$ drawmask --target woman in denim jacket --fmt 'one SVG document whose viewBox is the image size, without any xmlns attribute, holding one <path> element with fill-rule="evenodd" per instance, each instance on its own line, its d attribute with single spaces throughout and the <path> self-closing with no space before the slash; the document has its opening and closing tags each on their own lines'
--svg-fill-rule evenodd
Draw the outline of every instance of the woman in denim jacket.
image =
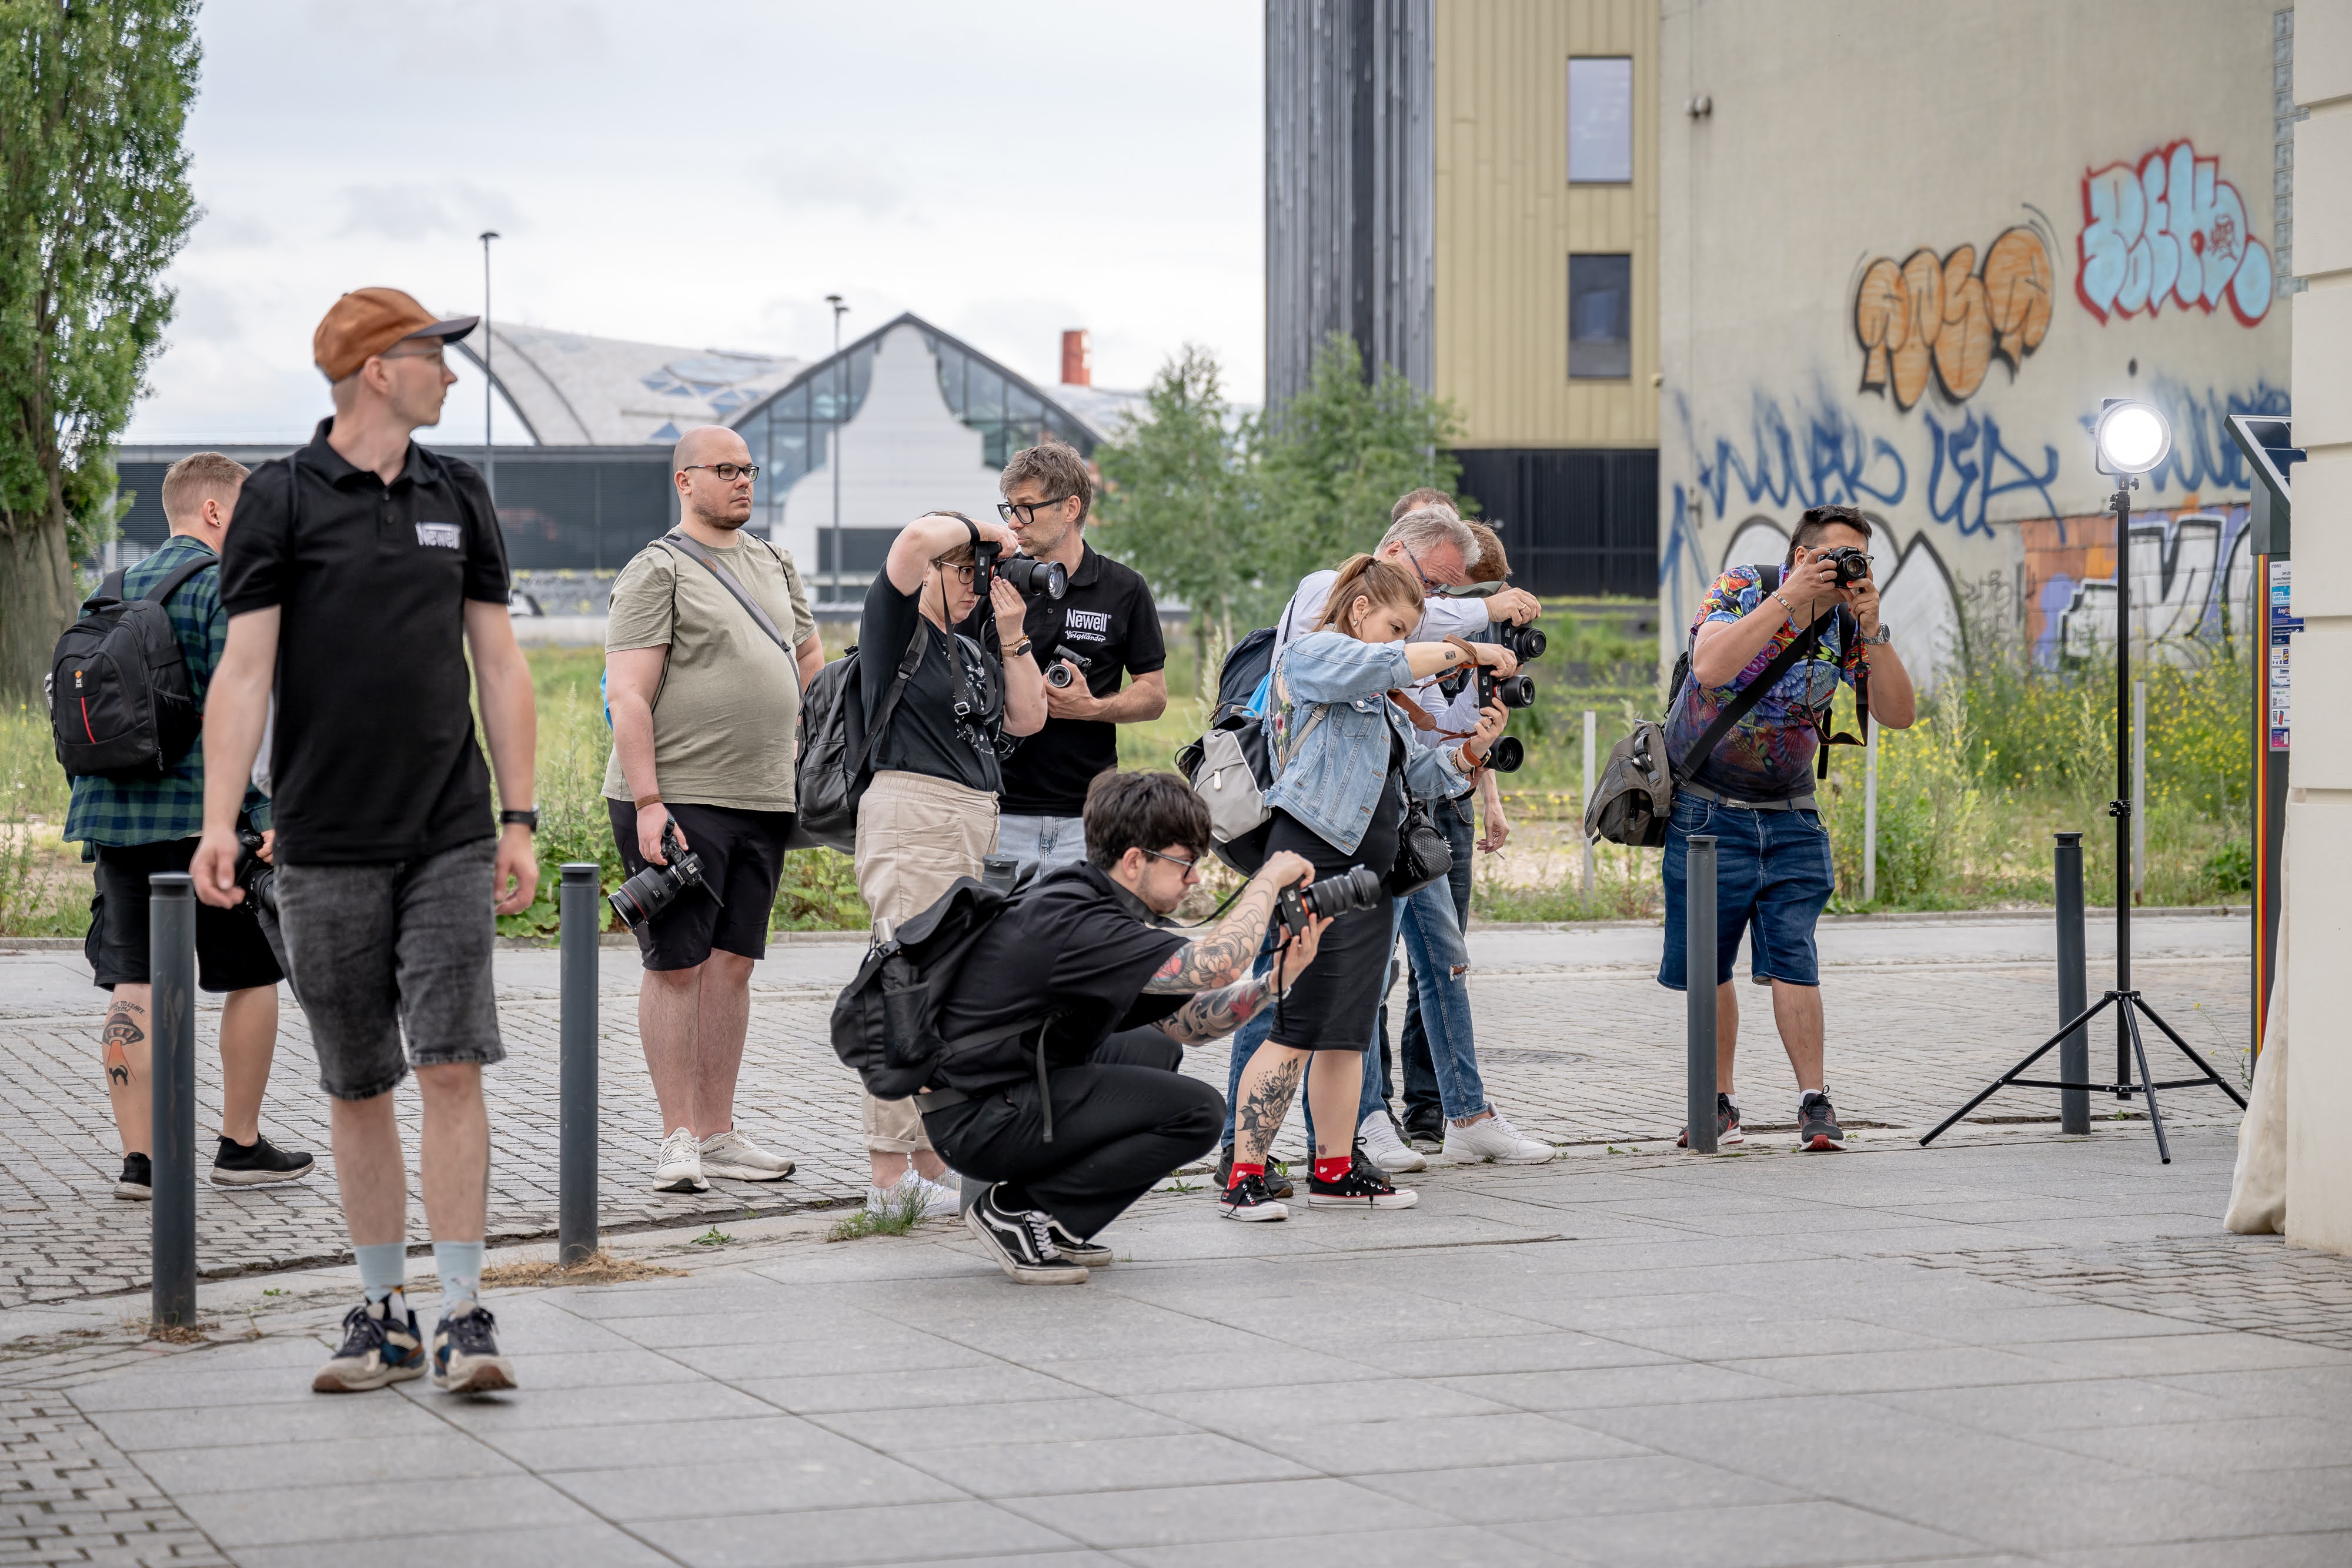
<svg viewBox="0 0 2352 1568">
<path fill-rule="evenodd" d="M 1307 858 L 1321 876 L 1362 865 L 1385 877 L 1395 862 L 1407 790 L 1437 798 L 1459 792 L 1507 719 L 1499 705 L 1482 709 L 1478 728 L 1459 747 L 1433 750 L 1411 742 L 1404 712 L 1391 696 L 1423 677 L 1462 666 L 1472 657 L 1462 643 L 1403 642 L 1423 615 L 1423 590 L 1409 572 L 1360 554 L 1343 566 L 1315 629 L 1287 644 L 1276 658 L 1266 732 L 1278 771 L 1266 800 L 1274 814 L 1266 852 L 1290 851 Z M 1371 908 L 1339 915 L 1324 935 L 1318 958 L 1280 1001 L 1271 1032 L 1244 1071 L 1236 1103 L 1234 1164 L 1220 1212 L 1243 1221 L 1286 1218 L 1263 1180 L 1267 1149 L 1304 1078 L 1318 1134 L 1308 1202 L 1315 1207 L 1405 1207 L 1417 1199 L 1352 1157 L 1352 1133 L 1391 937 L 1389 899 Z M 1508 653 L 1490 647 L 1480 654 L 1504 664 Z"/>
</svg>

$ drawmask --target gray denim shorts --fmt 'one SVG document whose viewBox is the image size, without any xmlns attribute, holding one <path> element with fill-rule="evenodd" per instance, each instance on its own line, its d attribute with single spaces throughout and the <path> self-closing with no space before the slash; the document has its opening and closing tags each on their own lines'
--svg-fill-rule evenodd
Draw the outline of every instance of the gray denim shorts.
<svg viewBox="0 0 2352 1568">
<path fill-rule="evenodd" d="M 279 914 L 294 989 L 309 1023 L 326 1093 L 346 1102 L 369 1099 L 392 1090 L 413 1066 L 499 1062 L 506 1056 L 499 1036 L 492 968 L 494 840 L 483 839 L 414 861 L 362 864 L 283 865 L 278 879 Z"/>
</svg>

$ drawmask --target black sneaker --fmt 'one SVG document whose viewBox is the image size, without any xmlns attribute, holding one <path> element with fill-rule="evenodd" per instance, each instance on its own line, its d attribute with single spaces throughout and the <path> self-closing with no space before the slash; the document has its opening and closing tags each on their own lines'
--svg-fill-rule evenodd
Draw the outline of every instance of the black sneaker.
<svg viewBox="0 0 2352 1568">
<path fill-rule="evenodd" d="M 1844 1134 L 1835 1117 L 1833 1108 L 1825 1092 L 1809 1092 L 1801 1097 L 1797 1149 L 1805 1152 L 1839 1152 L 1844 1148 Z"/>
<path fill-rule="evenodd" d="M 146 1201 L 152 1199 L 152 1174 L 151 1158 L 149 1155 L 134 1153 L 124 1155 L 121 1174 L 114 1188 L 114 1196 L 121 1200 Z"/>
<path fill-rule="evenodd" d="M 222 1135 L 210 1178 L 215 1185 L 236 1186 L 265 1186 L 305 1178 L 315 1171 L 315 1160 L 308 1151 L 278 1149 L 265 1135 L 257 1134 L 254 1145 L 241 1145 Z"/>
<path fill-rule="evenodd" d="M 1416 1191 L 1396 1187 L 1376 1166 L 1359 1156 L 1349 1173 L 1338 1180 L 1328 1182 L 1309 1177 L 1309 1207 L 1402 1208 L 1417 1204 Z"/>
<path fill-rule="evenodd" d="M 343 1319 L 346 1338 L 332 1358 L 313 1376 L 313 1392 L 338 1393 L 367 1391 L 423 1375 L 426 1368 L 425 1355 L 415 1312 L 405 1309 L 404 1297 L 398 1294 L 383 1301 L 364 1302 L 350 1311 Z M 395 1316 L 391 1303 L 397 1299 L 403 1304 Z"/>
<path fill-rule="evenodd" d="M 1108 1267 L 1114 1261 L 1113 1252 L 1108 1247 L 1075 1236 L 1058 1219 L 1048 1217 L 1047 1223 L 1048 1235 L 1058 1251 L 1065 1257 L 1083 1267 L 1090 1269 Z"/>
<path fill-rule="evenodd" d="M 1744 1143 L 1744 1135 L 1741 1130 L 1738 1107 L 1729 1095 L 1719 1092 L 1717 1097 L 1717 1140 L 1718 1148 Z M 1686 1125 L 1678 1134 L 1675 1147 L 1688 1148 L 1688 1129 Z"/>
<path fill-rule="evenodd" d="M 962 1216 L 967 1228 L 983 1243 L 1004 1273 L 1018 1283 L 1040 1285 L 1073 1284 L 1087 1281 L 1087 1269 L 1062 1253 L 1051 1235 L 1053 1223 L 1048 1216 L 1037 1211 L 1013 1211 L 1002 1207 L 998 1197 L 1003 1184 L 997 1184 L 982 1196 Z"/>
<path fill-rule="evenodd" d="M 1287 1218 L 1287 1207 L 1276 1197 L 1265 1177 L 1252 1173 L 1227 1186 L 1220 1195 L 1217 1207 L 1224 1218 L 1245 1222 L 1280 1221 Z"/>
<path fill-rule="evenodd" d="M 457 1394 L 481 1394 L 511 1389 L 516 1386 L 512 1364 L 499 1351 L 494 1338 L 495 1320 L 489 1312 L 476 1302 L 466 1312 L 442 1318 L 436 1330 L 433 1344 L 434 1383 L 443 1390 Z"/>
<path fill-rule="evenodd" d="M 1442 1112 L 1433 1109 L 1409 1113 L 1402 1124 L 1402 1138 L 1408 1146 L 1421 1153 L 1441 1152 L 1444 1146 L 1444 1123 Z"/>
<path fill-rule="evenodd" d="M 1286 1168 L 1269 1163 L 1265 1181 L 1269 1197 L 1277 1199 L 1286 1199 L 1294 1196 L 1294 1189 L 1286 1173 Z M 1232 1169 L 1235 1152 L 1229 1146 L 1222 1150 L 1216 1172 L 1216 1180 L 1221 1196 L 1233 1186 Z"/>
</svg>

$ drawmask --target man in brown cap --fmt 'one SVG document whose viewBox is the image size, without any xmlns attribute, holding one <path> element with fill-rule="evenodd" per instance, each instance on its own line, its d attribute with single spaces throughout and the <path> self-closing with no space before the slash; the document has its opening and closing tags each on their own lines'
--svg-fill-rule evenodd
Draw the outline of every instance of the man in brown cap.
<svg viewBox="0 0 2352 1568">
<path fill-rule="evenodd" d="M 321 1393 L 365 1390 L 432 1372 L 441 1388 L 467 1394 L 514 1386 L 479 1299 L 490 1139 L 480 1070 L 503 1059 L 491 976 L 494 917 L 530 904 L 539 878 L 532 845 L 535 720 L 531 679 L 509 622 L 507 559 L 490 496 L 473 466 L 414 444 L 412 432 L 437 423 L 452 374 L 443 352 L 477 318 L 439 319 L 400 290 L 365 287 L 339 298 L 316 330 L 313 358 L 331 384 L 334 412 L 299 451 L 256 469 L 240 495 L 224 557 L 222 597 L 231 621 L 209 700 L 204 835 L 191 868 L 199 898 L 222 907 L 236 903 L 234 818 L 276 688 L 271 765 L 278 902 L 289 973 L 310 1024 L 328 1093 L 339 1186 L 366 1299 L 346 1316 L 344 1344 L 312 1382 Z M 404 1298 L 406 1176 L 392 1091 L 414 1067 L 423 1104 L 422 1180 L 443 1310 L 428 1346 Z M 486 771 L 467 699 L 476 685 L 492 765 Z M 503 811 L 492 816 L 491 772 Z"/>
</svg>

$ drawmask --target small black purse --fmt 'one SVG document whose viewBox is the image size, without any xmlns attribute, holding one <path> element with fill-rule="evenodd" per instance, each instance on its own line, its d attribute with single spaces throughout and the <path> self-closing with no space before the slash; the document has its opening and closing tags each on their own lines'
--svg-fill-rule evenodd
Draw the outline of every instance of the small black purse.
<svg viewBox="0 0 2352 1568">
<path fill-rule="evenodd" d="M 1417 798 L 1410 798 L 1400 830 L 1397 857 L 1385 880 L 1385 889 L 1391 897 L 1404 897 L 1448 875 L 1453 866 L 1453 852 L 1448 838 L 1435 827 L 1428 808 Z"/>
</svg>

